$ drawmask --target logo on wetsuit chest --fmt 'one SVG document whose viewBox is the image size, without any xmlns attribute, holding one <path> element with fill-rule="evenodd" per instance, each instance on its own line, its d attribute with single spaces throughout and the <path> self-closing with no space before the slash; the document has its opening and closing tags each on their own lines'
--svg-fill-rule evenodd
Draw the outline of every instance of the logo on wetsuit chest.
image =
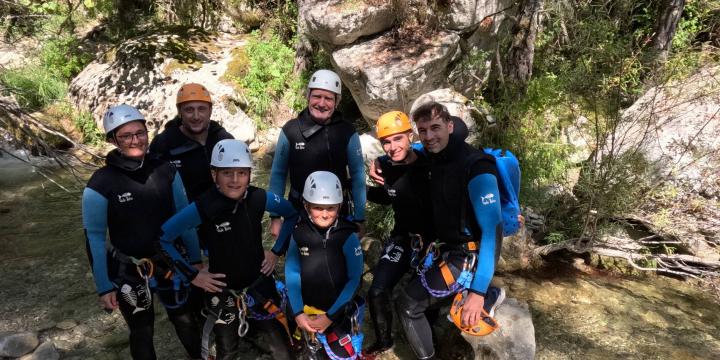
<svg viewBox="0 0 720 360">
<path fill-rule="evenodd" d="M 392 197 L 396 197 L 396 190 L 392 188 L 388 188 L 387 191 L 388 196 Z"/>
<path fill-rule="evenodd" d="M 133 200 L 132 194 L 130 192 L 126 192 L 120 195 L 117 195 L 118 199 L 119 202 L 122 203 L 128 202 Z"/>
<path fill-rule="evenodd" d="M 496 201 L 494 198 L 494 194 L 490 193 L 486 194 L 488 195 L 482 196 L 481 197 L 482 203 L 483 205 L 487 205 L 495 203 Z"/>
<path fill-rule="evenodd" d="M 387 259 L 388 261 L 396 263 L 400 261 L 401 258 L 404 251 L 404 249 L 400 246 L 390 243 L 385 249 L 385 254 L 380 258 L 383 259 Z"/>
<path fill-rule="evenodd" d="M 308 247 L 300 247 L 299 250 L 301 256 L 308 256 L 310 255 Z"/>
<path fill-rule="evenodd" d="M 171 160 L 170 163 L 176 168 L 181 168 L 182 166 L 182 161 L 178 159 L 176 160 Z"/>
<path fill-rule="evenodd" d="M 295 143 L 295 149 L 298 150 L 304 150 L 305 148 L 305 143 L 303 142 L 299 142 Z"/>
<path fill-rule="evenodd" d="M 232 230 L 229 222 L 224 222 L 220 224 L 215 224 L 216 230 L 219 234 L 220 233 Z"/>
</svg>

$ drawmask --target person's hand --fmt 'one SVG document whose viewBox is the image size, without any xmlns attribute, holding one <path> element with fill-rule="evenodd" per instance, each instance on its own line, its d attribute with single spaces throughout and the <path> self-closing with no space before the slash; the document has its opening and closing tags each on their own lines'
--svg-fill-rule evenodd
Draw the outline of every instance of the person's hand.
<svg viewBox="0 0 720 360">
<path fill-rule="evenodd" d="M 332 323 L 332 322 L 326 314 L 316 315 L 313 319 L 310 319 L 310 326 L 317 330 L 319 332 L 323 333 Z"/>
<path fill-rule="evenodd" d="M 264 259 L 261 265 L 261 272 L 266 275 L 268 276 L 273 272 L 274 268 L 277 263 L 279 257 L 272 252 L 268 250 L 264 250 Z"/>
<path fill-rule="evenodd" d="M 318 331 L 317 330 L 311 326 L 311 322 L 309 316 L 303 313 L 302 313 L 295 317 L 295 320 L 299 328 L 310 333 L 314 333 Z"/>
<path fill-rule="evenodd" d="M 102 309 L 106 311 L 111 312 L 116 309 L 118 308 L 117 296 L 115 291 L 102 295 L 99 299 L 99 303 Z"/>
<path fill-rule="evenodd" d="M 365 236 L 365 227 L 364 222 L 355 222 L 355 226 L 356 225 L 358 229 L 357 234 L 358 232 L 358 238 L 361 239 Z"/>
<path fill-rule="evenodd" d="M 465 326 L 473 326 L 479 323 L 482 319 L 482 313 L 484 302 L 484 297 L 475 293 L 469 292 L 469 293 L 465 300 L 462 310 L 462 324 Z"/>
<path fill-rule="evenodd" d="M 200 271 L 207 268 L 207 266 L 205 264 L 201 263 L 196 263 L 198 264 L 193 264 L 192 266 L 199 271 Z"/>
<path fill-rule="evenodd" d="M 274 239 L 277 239 L 279 235 L 283 222 L 284 221 L 280 218 L 272 218 L 269 225 L 269 231 L 271 235 L 272 235 Z"/>
<path fill-rule="evenodd" d="M 215 279 L 225 278 L 227 276 L 225 274 L 217 273 L 218 274 L 209 273 L 206 269 L 202 269 L 192 281 L 191 283 L 196 286 L 209 292 L 221 292 L 222 288 L 226 286 L 226 283 Z"/>
<path fill-rule="evenodd" d="M 370 163 L 369 172 L 369 176 L 373 182 L 377 183 L 379 185 L 384 185 L 384 179 L 382 175 L 382 170 L 379 161 L 376 159 Z"/>
</svg>

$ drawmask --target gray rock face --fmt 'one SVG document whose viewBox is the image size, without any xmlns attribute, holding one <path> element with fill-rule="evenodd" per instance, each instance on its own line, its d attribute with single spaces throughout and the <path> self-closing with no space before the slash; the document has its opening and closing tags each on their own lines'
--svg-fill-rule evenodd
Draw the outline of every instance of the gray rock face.
<svg viewBox="0 0 720 360">
<path fill-rule="evenodd" d="M 35 349 L 38 345 L 39 341 L 36 334 L 31 332 L 14 333 L 12 332 L 0 332 L 0 356 L 5 357 L 19 357 L 29 353 Z"/>
<path fill-rule="evenodd" d="M 448 29 L 463 31 L 471 30 L 483 21 L 487 21 L 486 18 L 491 17 L 496 14 L 509 7 L 513 2 L 509 0 L 453 0 L 444 8 L 440 8 L 440 15 L 441 23 Z"/>
<path fill-rule="evenodd" d="M 361 37 L 381 32 L 391 27 L 395 19 L 390 1 L 381 2 L 377 5 L 371 5 L 361 1 L 345 1 L 332 0 L 328 1 L 316 1 L 301 18 L 305 19 L 307 26 L 308 36 L 318 41 L 335 45 L 344 45 L 349 44 Z"/>
<path fill-rule="evenodd" d="M 364 117 L 371 120 L 377 119 L 382 113 L 392 110 L 406 110 L 416 98 L 443 85 L 446 79 L 445 70 L 458 54 L 459 36 L 452 32 L 442 32 L 432 39 L 427 39 L 425 43 L 408 45 L 396 44 L 391 36 L 385 34 L 369 41 L 341 49 L 333 53 L 332 61 L 343 82 L 351 91 Z"/>
<path fill-rule="evenodd" d="M 56 360 L 60 359 L 60 355 L 54 345 L 52 341 L 45 341 L 31 354 L 22 357 L 18 360 Z"/>
<path fill-rule="evenodd" d="M 701 194 L 705 197 L 720 198 L 720 135 L 720 85 L 716 80 L 720 72 L 720 67 L 705 68 L 681 83 L 651 89 L 624 112 L 625 125 L 616 132 L 621 135 L 620 142 L 620 153 L 638 148 L 657 169 L 657 176 L 665 178 L 670 177 L 675 184 Z"/>
<path fill-rule="evenodd" d="M 414 112 L 419 107 L 424 104 L 431 102 L 437 102 L 446 106 L 449 113 L 462 119 L 469 128 L 471 136 L 468 138 L 468 142 L 472 141 L 472 134 L 476 124 L 472 113 L 479 113 L 479 110 L 474 107 L 466 97 L 450 88 L 442 88 L 426 93 L 418 97 L 411 106 L 410 113 Z"/>
<path fill-rule="evenodd" d="M 480 337 L 462 334 L 463 338 L 471 345 L 475 353 L 475 360 L 481 360 L 499 359 L 508 360 L 526 360 L 535 358 L 535 339 L 534 328 L 531 315 L 527 304 L 516 299 L 512 298 L 507 298 L 496 310 L 496 319 L 501 327 L 489 335 Z"/>
<path fill-rule="evenodd" d="M 218 121 L 236 138 L 249 142 L 255 138 L 256 132 L 255 124 L 244 112 L 233 105 L 236 95 L 232 84 L 225 83 L 220 80 L 232 58 L 231 49 L 244 45 L 240 38 L 227 34 L 222 34 L 214 39 L 204 39 L 205 43 L 194 43 L 191 47 L 176 35 L 156 35 L 151 39 L 136 39 L 128 41 L 117 48 L 114 58 L 105 62 L 96 61 L 87 66 L 71 83 L 69 89 L 69 98 L 79 109 L 91 112 L 98 125 L 102 130 L 102 115 L 109 106 L 121 103 L 127 103 L 136 107 L 145 115 L 151 132 L 157 133 L 165 123 L 175 117 L 177 113 L 175 99 L 178 89 L 185 83 L 194 82 L 202 84 L 208 88 L 214 101 L 212 119 Z M 194 52 L 197 60 L 189 64 L 183 62 L 190 51 Z M 175 53 L 169 53 L 167 49 L 174 49 Z M 212 51 L 206 50 L 211 46 L 216 49 Z"/>
</svg>

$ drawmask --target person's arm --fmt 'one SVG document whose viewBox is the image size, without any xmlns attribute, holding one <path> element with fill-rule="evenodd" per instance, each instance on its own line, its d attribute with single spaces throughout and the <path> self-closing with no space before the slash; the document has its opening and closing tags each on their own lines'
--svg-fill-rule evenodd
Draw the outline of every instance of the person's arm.
<svg viewBox="0 0 720 360">
<path fill-rule="evenodd" d="M 199 271 L 186 262 L 175 246 L 174 240 L 182 234 L 200 225 L 202 221 L 195 202 L 185 207 L 164 223 L 161 227 L 160 244 L 162 248 L 171 258 L 174 266 L 178 273 L 185 278 L 186 281 L 192 281 L 198 274 Z M 194 243 L 195 249 L 188 249 L 188 253 L 200 253 L 198 241 Z"/>
<path fill-rule="evenodd" d="M 96 290 L 99 296 L 107 294 L 114 290 L 114 286 L 110 280 L 107 269 L 107 253 L 105 245 L 107 226 L 107 208 L 108 202 L 106 198 L 96 191 L 90 188 L 85 188 L 83 192 L 82 203 L 82 214 L 84 230 L 86 236 L 88 255 L 90 259 Z"/>
<path fill-rule="evenodd" d="M 289 153 L 290 151 L 289 142 L 283 131 L 281 131 L 278 139 L 271 169 L 268 190 L 273 193 L 284 197 L 289 163 Z M 271 217 L 276 217 L 279 215 L 271 213 Z"/>
<path fill-rule="evenodd" d="M 266 204 L 265 208 L 268 212 L 277 214 L 283 217 L 283 224 L 278 237 L 275 242 L 271 250 L 276 256 L 282 256 L 285 252 L 287 248 L 287 242 L 291 235 L 299 215 L 290 202 L 278 195 L 270 191 L 266 191 Z"/>
<path fill-rule="evenodd" d="M 335 322 L 338 310 L 342 309 L 344 305 L 351 301 L 359 286 L 363 270 L 363 253 L 360 241 L 356 234 L 352 233 L 343 246 L 343 252 L 346 262 L 348 280 L 340 294 L 336 300 L 327 312 L 327 316 Z"/>
<path fill-rule="evenodd" d="M 353 221 L 361 222 L 365 220 L 366 191 L 365 178 L 365 169 L 360 140 L 358 134 L 354 133 L 350 139 L 347 148 L 348 167 L 352 185 L 352 192 L 354 207 Z"/>
<path fill-rule="evenodd" d="M 469 290 L 480 295 L 484 296 L 494 274 L 495 266 L 496 253 L 501 250 L 499 247 L 502 228 L 502 222 L 500 197 L 496 175 L 489 173 L 482 173 L 473 177 L 468 184 L 468 190 L 474 213 L 475 218 L 481 229 L 480 249 L 478 254 L 476 271 L 471 286 Z"/>
<path fill-rule="evenodd" d="M 287 290 L 293 317 L 295 317 L 303 313 L 304 309 L 304 303 L 302 298 L 301 283 L 301 273 L 299 251 L 296 243 L 291 236 L 289 248 L 287 252 L 285 266 L 285 278 Z"/>
<path fill-rule="evenodd" d="M 183 244 L 187 251 L 189 260 L 191 265 L 202 263 L 202 261 L 199 246 L 199 241 L 196 229 L 194 228 L 189 228 L 181 235 L 182 237 Z M 180 176 L 179 172 L 176 172 L 172 185 L 174 202 L 175 204 L 175 212 L 177 213 L 189 205 L 185 189 Z"/>
</svg>

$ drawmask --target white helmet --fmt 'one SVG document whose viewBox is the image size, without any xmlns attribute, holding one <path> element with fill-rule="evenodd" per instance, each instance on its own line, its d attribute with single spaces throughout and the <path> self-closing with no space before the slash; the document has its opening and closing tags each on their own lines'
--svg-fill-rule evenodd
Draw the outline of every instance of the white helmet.
<svg viewBox="0 0 720 360">
<path fill-rule="evenodd" d="M 338 100 L 341 94 L 342 85 L 341 81 L 339 77 L 335 72 L 328 70 L 323 69 L 317 71 L 313 73 L 308 84 L 308 94 L 313 89 L 322 89 L 333 92 L 338 95 Z"/>
<path fill-rule="evenodd" d="M 312 204 L 329 205 L 339 204 L 343 202 L 342 186 L 339 179 L 334 173 L 326 171 L 317 171 L 310 174 L 306 180 L 304 186 L 303 196 L 304 200 Z"/>
<path fill-rule="evenodd" d="M 250 152 L 244 141 L 233 139 L 225 139 L 220 141 L 214 146 L 211 157 L 211 166 L 221 168 L 253 168 Z"/>
<path fill-rule="evenodd" d="M 145 122 L 144 116 L 134 107 L 126 104 L 122 104 L 110 108 L 106 111 L 103 117 L 103 127 L 106 134 L 108 134 L 120 126 L 130 122 L 139 120 Z"/>
</svg>

